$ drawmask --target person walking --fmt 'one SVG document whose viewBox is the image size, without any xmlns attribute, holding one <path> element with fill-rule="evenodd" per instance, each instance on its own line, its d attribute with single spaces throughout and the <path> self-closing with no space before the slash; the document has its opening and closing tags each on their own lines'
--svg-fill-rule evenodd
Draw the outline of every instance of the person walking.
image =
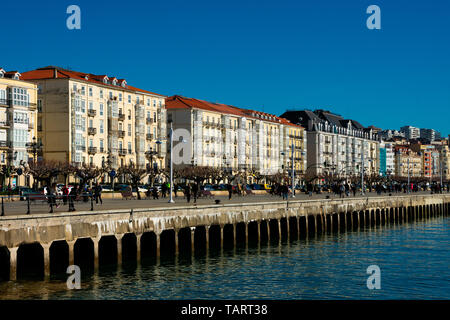
<svg viewBox="0 0 450 320">
<path fill-rule="evenodd" d="M 227 184 L 228 195 L 228 199 L 231 200 L 232 196 L 232 186 L 231 184 Z"/>
<path fill-rule="evenodd" d="M 162 198 L 166 198 L 167 188 L 167 184 L 163 183 L 161 187 L 162 197 Z"/>
<path fill-rule="evenodd" d="M 158 191 L 157 187 L 153 187 L 152 190 L 152 194 L 153 200 L 158 199 L 159 199 Z"/>
<path fill-rule="evenodd" d="M 187 201 L 187 203 L 190 203 L 191 193 L 191 188 L 189 184 L 187 184 L 185 190 L 185 194 Z"/>
<path fill-rule="evenodd" d="M 194 198 L 194 202 L 195 204 L 198 196 L 198 189 L 199 191 L 198 184 L 196 183 L 194 183 L 192 189 L 193 194 Z"/>
<path fill-rule="evenodd" d="M 97 206 L 98 204 L 98 200 L 100 200 L 101 205 L 102 203 L 101 193 L 102 189 L 101 184 L 100 186 L 98 182 L 97 183 L 94 188 L 94 195 L 96 203 Z"/>
<path fill-rule="evenodd" d="M 63 197 L 63 204 L 65 205 L 67 204 L 67 200 L 69 199 L 67 199 L 69 192 L 69 190 L 65 184 L 62 189 Z"/>
<path fill-rule="evenodd" d="M 69 212 L 76 211 L 74 205 L 74 201 L 76 200 L 77 194 L 77 185 L 75 184 L 72 188 L 68 196 L 69 198 Z"/>
</svg>

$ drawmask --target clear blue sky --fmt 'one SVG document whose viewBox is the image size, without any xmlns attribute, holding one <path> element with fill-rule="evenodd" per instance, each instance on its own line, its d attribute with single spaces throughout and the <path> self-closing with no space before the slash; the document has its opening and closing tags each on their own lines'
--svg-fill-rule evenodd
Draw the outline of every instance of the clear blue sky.
<svg viewBox="0 0 450 320">
<path fill-rule="evenodd" d="M 0 52 L 0 66 L 6 69 L 24 71 L 48 65 L 70 67 L 78 71 L 110 75 L 127 79 L 129 84 L 166 95 L 179 94 L 269 112 L 279 115 L 287 108 L 326 108 L 358 121 L 367 126 L 372 124 L 384 128 L 397 128 L 406 125 L 437 129 L 445 135 L 450 134 L 450 2 L 442 0 L 370 0 L 308 0 L 249 1 L 245 0 L 207 1 L 166 0 L 88 1 L 83 0 L 33 1 L 26 0 L 21 2 L 3 1 L 1 10 L 2 48 Z M 82 29 L 73 31 L 66 29 L 66 7 L 72 4 L 80 5 L 82 15 Z M 381 8 L 381 30 L 368 30 L 366 26 L 366 8 L 374 3 Z"/>
</svg>

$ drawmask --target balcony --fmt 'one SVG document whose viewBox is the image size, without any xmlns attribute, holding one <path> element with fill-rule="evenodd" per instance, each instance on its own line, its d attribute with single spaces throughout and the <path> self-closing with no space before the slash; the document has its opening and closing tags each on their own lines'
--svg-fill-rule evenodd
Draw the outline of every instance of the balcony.
<svg viewBox="0 0 450 320">
<path fill-rule="evenodd" d="M 4 106 L 8 106 L 10 105 L 10 101 L 7 99 L 0 99 L 0 105 Z"/>
<path fill-rule="evenodd" d="M 100 153 L 104 153 L 104 151 L 105 151 L 103 147 L 100 147 Z"/>
<path fill-rule="evenodd" d="M 127 154 L 127 150 L 122 148 L 119 148 L 118 150 L 118 154 L 121 156 L 125 156 Z"/>
<path fill-rule="evenodd" d="M 146 139 L 149 140 L 153 140 L 153 134 L 147 133 L 146 135 Z"/>
<path fill-rule="evenodd" d="M 6 120 L 1 120 L 0 123 L 0 127 L 10 127 L 10 121 Z"/>
<path fill-rule="evenodd" d="M 127 133 L 123 130 L 119 130 L 118 133 L 118 137 L 120 138 L 124 138 L 126 134 Z"/>
<path fill-rule="evenodd" d="M 118 117 L 119 121 L 124 121 L 125 119 L 125 114 L 121 113 L 119 113 Z"/>
<path fill-rule="evenodd" d="M 88 135 L 95 135 L 97 132 L 97 128 L 92 127 L 88 127 Z"/>
<path fill-rule="evenodd" d="M 89 147 L 88 149 L 88 153 L 91 154 L 92 154 L 92 155 L 97 153 L 97 148 L 95 147 Z"/>
<path fill-rule="evenodd" d="M 9 143 L 6 141 L 0 141 L 0 148 L 4 149 L 5 148 L 9 148 Z"/>
<path fill-rule="evenodd" d="M 91 117 L 95 117 L 96 115 L 96 110 L 92 109 L 88 109 L 88 116 Z"/>
<path fill-rule="evenodd" d="M 154 120 L 153 118 L 148 118 L 147 116 L 146 121 L 147 124 L 151 124 L 155 121 Z"/>
</svg>

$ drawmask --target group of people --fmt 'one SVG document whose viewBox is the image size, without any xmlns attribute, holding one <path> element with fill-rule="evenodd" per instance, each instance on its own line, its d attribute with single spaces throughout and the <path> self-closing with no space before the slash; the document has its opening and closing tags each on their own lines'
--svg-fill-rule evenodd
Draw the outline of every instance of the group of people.
<svg viewBox="0 0 450 320">
<path fill-rule="evenodd" d="M 88 201 L 89 194 L 95 199 L 96 205 L 103 204 L 101 195 L 102 189 L 101 185 L 97 182 L 91 189 L 86 186 L 83 191 L 82 187 L 75 183 L 70 189 L 66 184 L 60 189 L 57 188 L 56 183 L 44 187 L 44 194 L 52 211 L 53 207 L 59 208 L 59 205 L 56 201 L 57 197 L 61 197 L 64 205 L 69 204 L 68 212 L 75 211 L 74 203 L 79 195 L 84 191 L 84 195 L 85 199 L 84 201 Z"/>
</svg>

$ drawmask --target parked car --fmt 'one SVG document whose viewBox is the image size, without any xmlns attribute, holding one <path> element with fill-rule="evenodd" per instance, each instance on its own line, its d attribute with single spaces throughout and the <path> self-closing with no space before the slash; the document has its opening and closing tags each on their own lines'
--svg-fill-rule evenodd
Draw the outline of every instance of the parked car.
<svg viewBox="0 0 450 320">
<path fill-rule="evenodd" d="M 104 191 L 108 192 L 112 191 L 111 185 L 107 184 L 103 184 L 101 185 L 100 185 L 102 189 L 102 191 Z"/>
<path fill-rule="evenodd" d="M 28 187 L 18 187 L 14 190 L 17 190 L 20 197 L 20 200 L 25 200 L 27 195 L 31 194 L 36 193 L 34 190 Z"/>
</svg>

